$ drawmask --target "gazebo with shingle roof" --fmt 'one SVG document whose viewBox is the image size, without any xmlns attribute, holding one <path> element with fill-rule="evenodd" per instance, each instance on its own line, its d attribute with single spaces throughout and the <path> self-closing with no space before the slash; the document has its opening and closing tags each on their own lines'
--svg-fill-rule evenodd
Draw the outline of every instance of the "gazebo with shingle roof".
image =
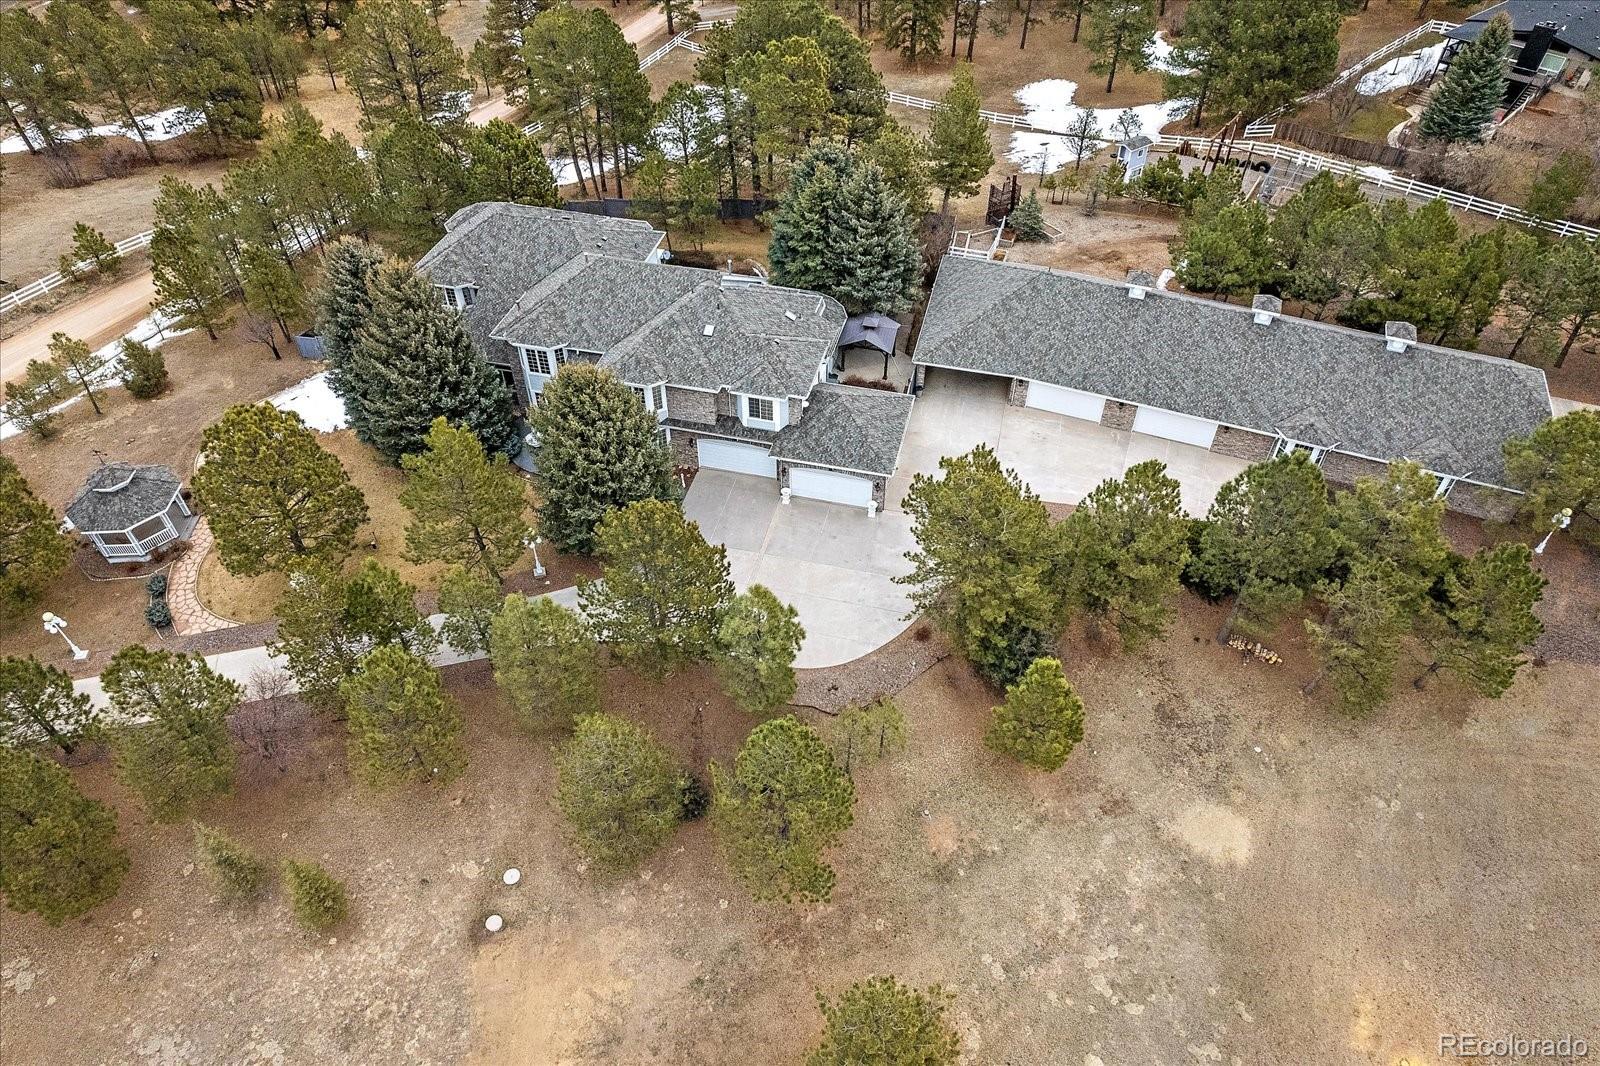
<svg viewBox="0 0 1600 1066">
<path fill-rule="evenodd" d="M 106 560 L 116 563 L 148 562 L 158 549 L 173 541 L 189 537 L 197 520 L 182 495 L 181 479 L 167 466 L 118 463 L 102 465 L 91 474 L 66 509 L 66 519 L 75 531 L 89 538 Z"/>
</svg>

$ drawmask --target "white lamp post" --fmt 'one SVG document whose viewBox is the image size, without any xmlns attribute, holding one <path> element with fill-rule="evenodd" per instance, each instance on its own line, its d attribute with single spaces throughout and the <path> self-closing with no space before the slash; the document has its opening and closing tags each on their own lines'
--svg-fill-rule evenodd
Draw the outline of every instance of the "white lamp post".
<svg viewBox="0 0 1600 1066">
<path fill-rule="evenodd" d="M 534 576 L 537 578 L 544 578 L 547 572 L 540 559 L 538 552 L 538 547 L 542 540 L 541 536 L 535 536 L 531 542 L 531 546 L 534 554 L 535 562 Z"/>
<path fill-rule="evenodd" d="M 1546 534 L 1534 550 L 1535 554 L 1542 555 L 1547 545 L 1554 534 L 1570 526 L 1572 517 L 1572 509 L 1568 507 L 1563 509 L 1551 518 L 1551 529 Z"/>
<path fill-rule="evenodd" d="M 59 634 L 65 641 L 71 650 L 73 659 L 79 661 L 86 659 L 90 653 L 77 645 L 65 632 L 68 623 L 62 618 L 50 612 L 45 612 L 42 616 L 45 631 L 49 634 Z"/>
</svg>

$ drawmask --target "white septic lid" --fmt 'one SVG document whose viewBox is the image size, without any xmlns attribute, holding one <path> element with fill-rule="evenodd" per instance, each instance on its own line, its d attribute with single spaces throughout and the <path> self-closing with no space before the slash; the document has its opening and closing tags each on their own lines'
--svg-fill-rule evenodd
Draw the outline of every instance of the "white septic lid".
<svg viewBox="0 0 1600 1066">
<path fill-rule="evenodd" d="M 504 921 L 501 915 L 497 914 L 491 914 L 485 921 L 485 928 L 490 932 L 499 932 L 503 927 Z"/>
<path fill-rule="evenodd" d="M 520 882 L 521 878 L 520 870 L 516 868 L 508 868 L 503 875 L 503 883 L 508 886 L 515 885 Z"/>
</svg>

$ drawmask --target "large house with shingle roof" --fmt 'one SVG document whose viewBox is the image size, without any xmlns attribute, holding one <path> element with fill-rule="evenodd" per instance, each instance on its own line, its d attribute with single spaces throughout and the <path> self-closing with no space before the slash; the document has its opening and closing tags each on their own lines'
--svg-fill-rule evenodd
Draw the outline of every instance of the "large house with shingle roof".
<svg viewBox="0 0 1600 1066">
<path fill-rule="evenodd" d="M 765 284 L 760 279 L 664 264 L 659 246 L 664 236 L 643 222 L 501 203 L 481 203 L 462 209 L 447 224 L 445 237 L 418 262 L 448 304 L 462 312 L 469 332 L 487 360 L 500 369 L 520 406 L 536 405 L 544 386 L 568 361 L 589 361 L 617 374 L 657 418 L 680 466 L 729 470 L 772 478 L 775 490 L 877 510 L 882 507 L 912 406 L 911 396 L 830 383 L 846 315 L 836 300 L 815 293 Z"/>
<path fill-rule="evenodd" d="M 1507 517 L 1517 501 L 1507 482 L 1501 447 L 1553 415 L 1544 372 L 1512 361 L 1418 343 L 1414 327 L 1391 322 L 1386 337 L 1282 314 L 1278 300 L 1260 295 L 1249 308 L 1158 289 L 1150 275 L 1134 271 L 1125 283 L 1019 264 L 949 257 L 941 264 L 914 353 L 919 378 L 929 366 L 1011 379 L 1010 402 L 1192 445 L 1254 462 L 1288 451 L 1306 451 L 1333 482 L 1348 483 L 1400 459 L 1413 459 L 1434 475 L 1449 508 L 1482 517 Z"/>
</svg>

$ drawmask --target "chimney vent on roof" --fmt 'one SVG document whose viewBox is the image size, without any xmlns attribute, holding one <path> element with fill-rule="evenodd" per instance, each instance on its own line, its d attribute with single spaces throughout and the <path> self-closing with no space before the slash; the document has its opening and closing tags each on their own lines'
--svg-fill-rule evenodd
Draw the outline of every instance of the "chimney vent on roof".
<svg viewBox="0 0 1600 1066">
<path fill-rule="evenodd" d="M 1403 353 L 1416 343 L 1417 333 L 1415 326 L 1409 322 L 1399 321 L 1387 321 L 1385 325 L 1386 347 L 1388 351 L 1396 353 Z"/>
<path fill-rule="evenodd" d="M 707 323 L 703 328 L 702 335 L 706 337 L 710 337 L 714 335 L 714 324 Z"/>
<path fill-rule="evenodd" d="M 1129 298 L 1142 300 L 1147 292 L 1156 286 L 1156 278 L 1147 271 L 1135 269 L 1128 272 L 1127 277 L 1127 294 Z"/>
<path fill-rule="evenodd" d="M 1256 324 L 1269 326 L 1282 311 L 1282 301 L 1277 297 L 1265 294 L 1256 294 L 1252 300 L 1253 319 Z"/>
<path fill-rule="evenodd" d="M 785 318 L 791 321 L 797 321 L 797 315 L 791 310 L 786 310 L 784 313 Z"/>
</svg>

